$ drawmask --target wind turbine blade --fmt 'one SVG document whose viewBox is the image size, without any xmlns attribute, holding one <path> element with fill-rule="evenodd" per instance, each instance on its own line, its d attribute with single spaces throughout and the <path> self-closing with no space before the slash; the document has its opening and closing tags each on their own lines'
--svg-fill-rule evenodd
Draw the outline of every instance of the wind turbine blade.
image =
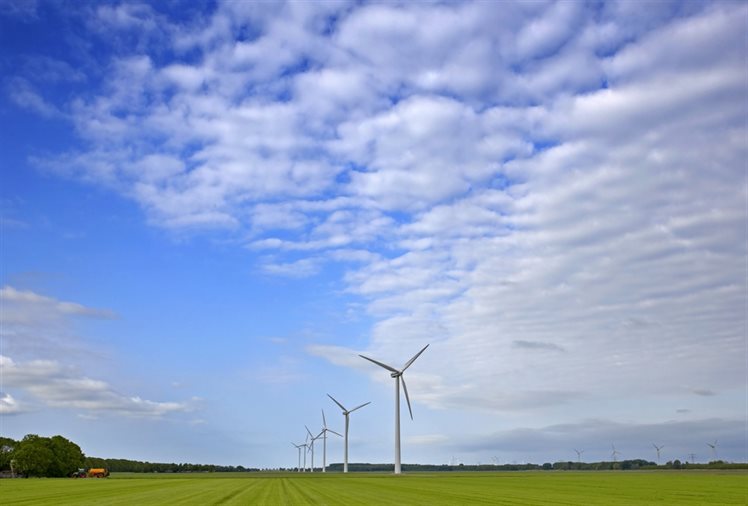
<svg viewBox="0 0 748 506">
<path fill-rule="evenodd" d="M 372 402 L 368 402 L 366 403 L 361 405 L 349 411 L 349 413 L 351 413 L 358 409 L 359 409 L 371 403 Z"/>
<path fill-rule="evenodd" d="M 422 349 L 405 364 L 402 369 L 403 373 L 429 346 L 429 344 L 428 344 Z"/>
<path fill-rule="evenodd" d="M 326 421 L 324 411 L 322 408 L 323 427 L 326 428 Z"/>
<path fill-rule="evenodd" d="M 413 419 L 413 416 L 411 406 L 407 389 L 403 375 L 399 378 L 402 380 L 403 388 L 405 395 L 410 414 L 411 419 Z"/>
<path fill-rule="evenodd" d="M 398 373 L 401 372 L 397 370 L 390 366 L 383 363 L 370 358 L 362 355 L 359 355 L 360 357 L 370 361 L 392 372 Z"/>
<path fill-rule="evenodd" d="M 337 435 L 341 437 L 343 437 L 342 435 L 333 430 L 329 429 L 327 429 L 327 431 Z"/>
<path fill-rule="evenodd" d="M 307 426 L 305 424 L 305 430 L 306 428 L 309 437 L 313 439 L 314 437 L 313 435 Z"/>
<path fill-rule="evenodd" d="M 334 398 L 329 394 L 327 394 L 333 401 L 334 402 L 345 412 L 346 410 L 346 408 Z"/>
</svg>

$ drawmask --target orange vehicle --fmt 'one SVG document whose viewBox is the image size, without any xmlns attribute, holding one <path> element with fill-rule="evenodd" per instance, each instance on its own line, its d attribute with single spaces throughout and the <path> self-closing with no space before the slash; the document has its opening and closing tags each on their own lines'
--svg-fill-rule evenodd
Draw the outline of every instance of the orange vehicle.
<svg viewBox="0 0 748 506">
<path fill-rule="evenodd" d="M 88 470 L 87 476 L 90 478 L 104 478 L 109 476 L 109 472 L 107 469 L 103 468 L 92 468 Z"/>
</svg>

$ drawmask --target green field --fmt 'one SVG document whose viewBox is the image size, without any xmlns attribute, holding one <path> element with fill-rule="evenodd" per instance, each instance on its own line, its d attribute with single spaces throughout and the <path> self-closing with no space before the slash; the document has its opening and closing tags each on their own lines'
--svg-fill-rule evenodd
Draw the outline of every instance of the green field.
<svg viewBox="0 0 748 506">
<path fill-rule="evenodd" d="M 744 471 L 655 471 L 651 472 L 582 472 L 414 473 L 398 476 L 386 474 L 306 474 L 274 473 L 163 475 L 116 474 L 108 479 L 30 479 L 0 480 L 0 504 L 7 505 L 241 505 L 399 505 L 562 505 L 642 505 L 646 504 L 707 505 L 748 504 L 748 474 Z"/>
</svg>

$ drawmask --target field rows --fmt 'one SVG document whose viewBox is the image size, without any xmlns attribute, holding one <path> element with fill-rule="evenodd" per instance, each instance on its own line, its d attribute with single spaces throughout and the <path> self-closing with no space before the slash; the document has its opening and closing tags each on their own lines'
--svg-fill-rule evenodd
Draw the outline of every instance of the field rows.
<svg viewBox="0 0 748 506">
<path fill-rule="evenodd" d="M 37 479 L 0 481 L 0 502 L 4 505 L 218 505 L 406 505 L 588 505 L 675 504 L 679 505 L 748 504 L 748 473 L 742 472 L 618 472 L 430 473 L 396 476 L 384 474 L 305 474 L 175 475 L 114 475 L 109 479 Z"/>
</svg>

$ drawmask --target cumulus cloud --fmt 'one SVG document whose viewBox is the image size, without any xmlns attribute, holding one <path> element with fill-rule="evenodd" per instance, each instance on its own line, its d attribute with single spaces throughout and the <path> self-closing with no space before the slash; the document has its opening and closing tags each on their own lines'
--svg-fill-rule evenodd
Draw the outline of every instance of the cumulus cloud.
<svg viewBox="0 0 748 506">
<path fill-rule="evenodd" d="M 142 417 L 160 417 L 173 413 L 192 411 L 197 398 L 186 402 L 160 402 L 143 399 L 138 396 L 128 396 L 117 392 L 106 382 L 82 376 L 75 368 L 65 366 L 55 360 L 36 360 L 18 363 L 6 356 L 0 356 L 4 386 L 22 391 L 49 407 L 81 410 L 85 412 Z M 7 411 L 16 404 L 13 398 L 6 394 L 2 401 L 3 409 Z"/>
<path fill-rule="evenodd" d="M 20 290 L 8 285 L 0 288 L 0 298 L 3 302 L 5 310 L 3 314 L 3 322 L 8 323 L 38 321 L 44 313 L 50 318 L 64 315 L 111 319 L 117 317 L 112 311 L 92 308 L 87 307 L 77 303 L 57 300 L 28 290 Z"/>
<path fill-rule="evenodd" d="M 84 147 L 36 162 L 67 176 L 110 188 L 138 202 L 155 226 L 194 230 L 216 226 L 247 238 L 248 247 L 261 252 L 260 272 L 301 278 L 317 275 L 325 261 L 344 263 L 344 292 L 363 301 L 366 315 L 374 318 L 369 349 L 391 356 L 435 342 L 413 371 L 411 385 L 431 407 L 465 406 L 466 400 L 497 410 L 523 410 L 585 402 L 594 411 L 607 399 L 722 392 L 745 387 L 746 277 L 746 90 L 744 28 L 748 10 L 738 3 L 652 5 L 645 15 L 623 1 L 592 10 L 578 4 L 506 4 L 500 10 L 485 1 L 454 4 L 262 4 L 227 2 L 199 24 L 181 25 L 158 18 L 174 52 L 200 51 L 197 61 L 172 59 L 143 50 L 116 53 L 100 86 L 58 107 L 68 111 Z M 99 19 L 118 29 L 152 33 L 157 13 L 146 7 L 121 6 L 98 9 Z M 356 354 L 340 343 L 334 347 L 310 346 L 308 351 L 345 367 L 358 367 L 345 356 Z M 43 114 L 44 104 L 27 95 L 21 102 Z"/>
<path fill-rule="evenodd" d="M 16 355 L 43 356 L 59 356 L 59 353 L 70 353 L 79 349 L 82 339 L 73 330 L 74 320 L 78 318 L 113 319 L 118 316 L 111 310 L 90 307 L 74 302 L 60 300 L 28 290 L 23 290 L 7 285 L 0 288 L 0 303 L 2 307 L 0 314 L 0 335 L 3 341 L 3 349 L 5 353 L 12 353 Z"/>
<path fill-rule="evenodd" d="M 12 415 L 24 412 L 25 411 L 16 399 L 12 395 L 8 393 L 0 392 L 0 415 Z M 0 358 L 0 365 L 2 364 L 2 360 Z"/>
</svg>

